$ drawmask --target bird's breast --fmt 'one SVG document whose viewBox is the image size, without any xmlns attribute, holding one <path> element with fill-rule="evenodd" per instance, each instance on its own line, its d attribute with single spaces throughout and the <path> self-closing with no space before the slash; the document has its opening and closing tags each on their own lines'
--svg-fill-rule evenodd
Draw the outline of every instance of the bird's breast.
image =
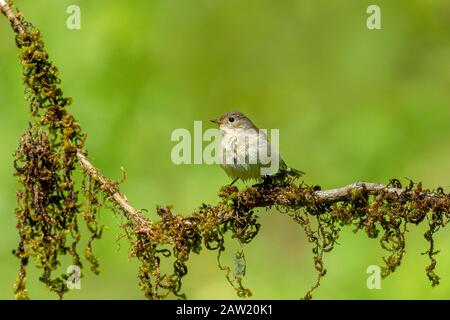
<svg viewBox="0 0 450 320">
<path fill-rule="evenodd" d="M 225 165 L 246 164 L 258 164 L 258 153 L 259 149 L 258 136 L 257 134 L 243 134 L 239 132 L 226 132 L 222 137 L 220 145 L 220 151 L 219 153 L 222 158 Z"/>
</svg>

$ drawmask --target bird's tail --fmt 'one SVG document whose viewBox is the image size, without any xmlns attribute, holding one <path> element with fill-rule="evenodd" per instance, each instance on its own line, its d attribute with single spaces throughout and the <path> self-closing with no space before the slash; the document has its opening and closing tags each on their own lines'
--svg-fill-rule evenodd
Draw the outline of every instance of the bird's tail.
<svg viewBox="0 0 450 320">
<path fill-rule="evenodd" d="M 287 175 L 295 177 L 300 177 L 304 175 L 305 174 L 304 172 L 293 168 L 287 167 L 287 168 L 283 170 Z"/>
<path fill-rule="evenodd" d="M 301 171 L 287 166 L 285 162 L 281 159 L 280 164 L 278 175 L 282 177 L 290 176 L 293 177 L 300 177 L 304 175 L 305 173 Z"/>
<path fill-rule="evenodd" d="M 271 181 L 286 183 L 286 178 L 291 177 L 294 179 L 303 176 L 305 173 L 299 170 L 292 168 L 289 167 L 284 164 L 275 175 L 271 176 L 267 176 L 263 177 L 265 182 L 268 178 L 270 182 Z"/>
</svg>

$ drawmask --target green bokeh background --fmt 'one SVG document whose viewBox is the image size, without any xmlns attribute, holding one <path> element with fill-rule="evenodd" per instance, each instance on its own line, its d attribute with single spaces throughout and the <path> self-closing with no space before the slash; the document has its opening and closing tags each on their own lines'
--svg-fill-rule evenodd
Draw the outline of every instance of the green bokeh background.
<svg viewBox="0 0 450 320">
<path fill-rule="evenodd" d="M 287 163 L 306 172 L 305 182 L 331 188 L 361 180 L 385 182 L 394 177 L 423 181 L 425 187 L 450 187 L 450 4 L 447 0 L 362 1 L 358 0 L 231 0 L 159 1 L 16 0 L 26 17 L 42 30 L 51 59 L 59 66 L 65 94 L 74 98 L 72 111 L 88 136 L 87 147 L 93 162 L 108 176 L 119 179 L 121 166 L 127 169 L 128 179 L 122 188 L 134 206 L 148 209 L 152 216 L 156 204 L 173 204 L 176 212 L 187 214 L 203 202 L 218 202 L 217 189 L 230 181 L 218 166 L 196 165 L 175 166 L 170 159 L 172 131 L 177 128 L 193 129 L 193 120 L 209 120 L 230 109 L 238 109 L 249 115 L 259 127 L 279 128 L 281 151 Z M 407 238 L 407 254 L 397 271 L 382 282 L 381 290 L 367 290 L 367 266 L 381 264 L 383 253 L 377 242 L 346 227 L 336 248 L 324 258 L 328 272 L 314 296 L 318 299 L 404 299 L 446 299 L 450 297 L 450 233 L 446 228 L 437 234 L 436 245 L 440 252 L 436 271 L 443 279 L 438 287 L 432 288 L 425 274 L 427 244 L 423 237 L 426 226 L 411 226 Z M 16 181 L 13 176 L 12 155 L 29 119 L 13 35 L 6 19 L 0 18 L 0 299 L 12 299 L 18 261 L 11 253 L 18 241 L 14 216 Z M 300 227 L 279 212 L 261 210 L 261 234 L 245 249 L 247 260 L 246 284 L 258 299 L 296 299 L 303 295 L 315 279 L 311 250 Z M 80 288 L 67 294 L 67 299 L 143 299 L 137 284 L 137 262 L 128 258 L 127 240 L 118 240 L 122 219 L 103 209 L 100 221 L 107 226 L 103 239 L 94 245 L 101 262 L 101 273 L 98 277 L 87 271 Z M 237 298 L 217 266 L 214 252 L 205 251 L 191 258 L 184 288 L 189 298 L 206 299 Z M 32 298 L 55 299 L 37 279 L 39 272 L 29 268 L 28 286 Z M 366 25 L 368 4 L 378 4 L 382 11 L 382 30 L 367 30 Z M 67 7 L 72 4 L 81 6 L 82 30 L 66 29 Z M 237 247 L 231 240 L 230 249 Z"/>
</svg>

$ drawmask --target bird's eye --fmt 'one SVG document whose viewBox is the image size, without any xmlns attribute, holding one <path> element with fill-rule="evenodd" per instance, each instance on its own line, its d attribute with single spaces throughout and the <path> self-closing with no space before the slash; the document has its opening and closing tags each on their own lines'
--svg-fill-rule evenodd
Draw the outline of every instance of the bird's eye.
<svg viewBox="0 0 450 320">
<path fill-rule="evenodd" d="M 229 119 L 229 123 L 230 121 L 231 123 L 235 121 L 235 118 L 233 117 L 229 117 L 228 121 Z"/>
</svg>

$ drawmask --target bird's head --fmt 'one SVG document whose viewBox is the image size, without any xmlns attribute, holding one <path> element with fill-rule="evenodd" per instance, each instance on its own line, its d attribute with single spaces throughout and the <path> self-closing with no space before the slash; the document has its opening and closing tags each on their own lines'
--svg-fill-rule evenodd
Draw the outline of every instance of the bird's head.
<svg viewBox="0 0 450 320">
<path fill-rule="evenodd" d="M 224 114 L 219 118 L 215 120 L 210 121 L 218 125 L 221 130 L 232 130 L 241 129 L 245 130 L 252 129 L 256 129 L 255 125 L 254 125 L 250 119 L 246 117 L 243 113 L 236 111 L 232 111 Z"/>
</svg>

